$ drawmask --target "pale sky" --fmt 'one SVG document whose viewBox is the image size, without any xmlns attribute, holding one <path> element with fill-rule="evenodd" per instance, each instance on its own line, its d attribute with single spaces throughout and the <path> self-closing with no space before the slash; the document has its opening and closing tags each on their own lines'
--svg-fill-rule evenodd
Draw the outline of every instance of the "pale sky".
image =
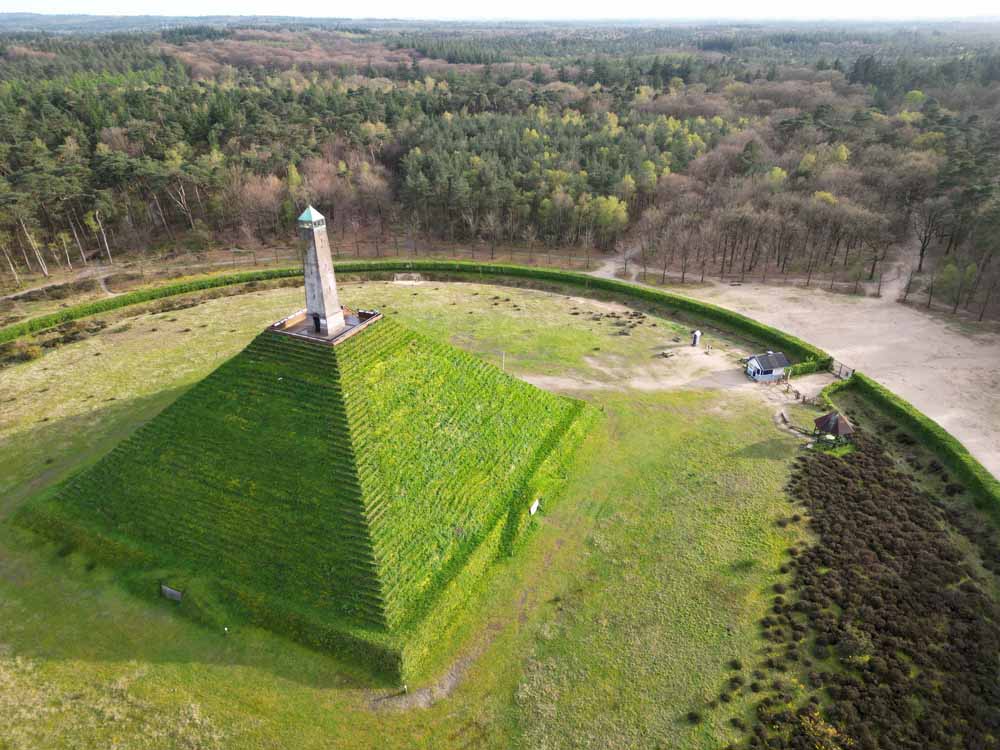
<svg viewBox="0 0 1000 750">
<path fill-rule="evenodd" d="M 950 2 L 923 0 L 829 0 L 825 2 L 804 2 L 800 0 L 775 0 L 752 2 L 745 0 L 721 0 L 669 3 L 658 0 L 626 0 L 619 2 L 592 0 L 508 0 L 501 2 L 469 2 L 465 0 L 374 0 L 364 3 L 338 3 L 327 0 L 302 0 L 292 3 L 273 0 L 67 0 L 0 0 L 0 12 L 75 13 L 106 15 L 287 15 L 317 17 L 393 18 L 438 20 L 481 19 L 556 20 L 635 19 L 690 20 L 739 19 L 752 20 L 899 20 L 1000 17 L 998 0 L 954 0 Z"/>
</svg>

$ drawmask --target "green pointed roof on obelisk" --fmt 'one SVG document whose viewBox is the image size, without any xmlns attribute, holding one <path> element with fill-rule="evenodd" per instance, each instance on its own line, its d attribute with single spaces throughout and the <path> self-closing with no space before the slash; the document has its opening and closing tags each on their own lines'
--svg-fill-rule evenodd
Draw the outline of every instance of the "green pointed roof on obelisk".
<svg viewBox="0 0 1000 750">
<path fill-rule="evenodd" d="M 309 205 L 298 218 L 298 222 L 305 223 L 312 223 L 326 218 L 321 214 L 311 205 Z"/>
</svg>

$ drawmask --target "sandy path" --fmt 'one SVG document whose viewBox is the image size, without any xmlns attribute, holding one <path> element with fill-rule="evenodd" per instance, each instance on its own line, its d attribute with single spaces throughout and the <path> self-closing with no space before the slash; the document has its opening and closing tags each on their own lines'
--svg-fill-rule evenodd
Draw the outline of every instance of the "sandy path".
<svg viewBox="0 0 1000 750">
<path fill-rule="evenodd" d="M 827 385 L 836 380 L 831 373 L 818 373 L 799 378 L 789 385 L 784 383 L 753 383 L 746 376 L 735 352 L 683 346 L 672 349 L 670 359 L 656 357 L 647 365 L 624 367 L 609 366 L 594 358 L 585 358 L 589 366 L 600 373 L 600 378 L 588 378 L 572 375 L 553 376 L 549 375 L 518 374 L 523 380 L 550 391 L 566 392 L 602 390 L 621 391 L 629 389 L 644 391 L 688 389 L 726 391 L 750 395 L 775 408 L 776 424 L 781 424 L 778 417 L 783 408 L 802 399 L 812 399 Z"/>
<path fill-rule="evenodd" d="M 591 275 L 603 278 L 619 278 L 618 273 L 623 270 L 624 259 L 627 255 L 628 260 L 632 261 L 636 255 L 638 255 L 641 249 L 638 245 L 634 245 L 626 249 L 625 253 L 618 254 L 605 260 L 598 268 L 590 272 Z M 634 280 L 639 269 L 636 264 L 629 267 L 629 280 Z"/>
<path fill-rule="evenodd" d="M 838 360 L 869 375 L 915 405 L 955 435 L 996 476 L 1000 476 L 1000 335 L 995 327 L 965 323 L 898 304 L 895 295 L 863 298 L 810 289 L 744 283 L 740 286 L 715 285 L 672 287 L 671 291 L 715 303 L 781 329 L 827 350 Z"/>
</svg>

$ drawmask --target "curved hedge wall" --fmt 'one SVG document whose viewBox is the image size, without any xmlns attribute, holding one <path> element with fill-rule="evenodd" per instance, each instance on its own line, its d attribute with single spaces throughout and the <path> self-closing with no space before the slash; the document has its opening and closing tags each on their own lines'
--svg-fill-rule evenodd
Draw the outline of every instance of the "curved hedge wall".
<svg viewBox="0 0 1000 750">
<path fill-rule="evenodd" d="M 830 361 L 830 355 L 798 338 L 721 307 L 682 296 L 617 280 L 594 277 L 583 273 L 551 269 L 491 263 L 425 260 L 393 261 L 354 261 L 336 263 L 336 269 L 342 273 L 360 272 L 419 271 L 487 275 L 527 278 L 574 285 L 611 292 L 663 305 L 694 314 L 732 331 L 782 350 L 796 363 L 793 375 L 825 369 Z M 220 275 L 180 283 L 141 289 L 111 297 L 70 307 L 51 314 L 34 318 L 0 329 L 0 343 L 4 343 L 66 322 L 131 305 L 175 295 L 235 284 L 301 275 L 299 268 L 285 268 Z"/>
<path fill-rule="evenodd" d="M 613 279 L 600 278 L 577 272 L 494 263 L 429 260 L 394 260 L 385 261 L 351 261 L 335 263 L 337 271 L 344 273 L 407 271 L 449 273 L 529 278 L 602 290 L 652 302 L 688 312 L 718 324 L 725 328 L 781 349 L 797 363 L 789 371 L 795 376 L 828 368 L 831 357 L 826 352 L 782 331 L 721 307 L 682 296 Z M 953 471 L 1000 510 L 1000 483 L 947 431 L 907 402 L 859 372 L 848 381 L 842 381 L 834 386 L 855 388 L 895 415 L 937 452 Z M 0 329 L 0 344 L 69 321 L 131 305 L 180 294 L 240 283 L 298 276 L 303 272 L 297 268 L 285 268 L 220 275 L 174 284 L 137 290 L 105 299 L 73 306 L 52 314 L 31 319 Z"/>
<path fill-rule="evenodd" d="M 578 272 L 503 264 L 454 261 L 414 261 L 406 263 L 392 263 L 393 269 L 386 268 L 384 264 L 374 268 L 374 264 L 341 264 L 337 266 L 344 271 L 357 270 L 381 270 L 442 271 L 530 278 L 560 283 L 568 283 L 615 293 L 663 305 L 694 314 L 729 330 L 781 349 L 793 360 L 802 365 L 798 373 L 826 369 L 831 359 L 829 354 L 793 336 L 740 314 L 715 305 L 679 295 L 614 279 L 601 278 Z M 366 268 L 351 268 L 360 265 Z"/>
</svg>

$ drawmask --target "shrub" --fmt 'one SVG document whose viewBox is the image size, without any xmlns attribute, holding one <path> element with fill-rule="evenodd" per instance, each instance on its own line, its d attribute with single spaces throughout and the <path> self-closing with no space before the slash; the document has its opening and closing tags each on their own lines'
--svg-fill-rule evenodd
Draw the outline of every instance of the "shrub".
<svg viewBox="0 0 1000 750">
<path fill-rule="evenodd" d="M 42 356 L 43 352 L 43 348 L 37 344 L 25 341 L 15 341 L 6 350 L 1 353 L 4 360 L 14 362 L 25 362 L 34 360 Z"/>
<path fill-rule="evenodd" d="M 941 533 L 945 512 L 939 500 L 915 485 L 908 475 L 899 470 L 883 445 L 860 430 L 855 437 L 856 451 L 843 459 L 815 453 L 797 465 L 793 493 L 807 508 L 818 542 L 801 553 L 792 588 L 807 605 L 817 658 L 840 657 L 836 672 L 819 672 L 802 660 L 810 690 L 824 690 L 833 701 L 828 712 L 830 728 L 854 738 L 867 737 L 866 746 L 926 744 L 936 747 L 959 747 L 954 738 L 961 737 L 961 747 L 988 747 L 1000 726 L 994 706 L 1000 698 L 994 670 L 983 665 L 995 663 L 1000 636 L 996 605 L 980 586 L 969 584 L 969 570 L 963 554 L 950 535 Z M 809 737 L 787 712 L 767 710 L 770 732 L 787 737 L 793 747 L 812 747 Z M 798 647 L 789 647 L 784 658 L 794 661 L 801 654 Z M 905 706 L 920 705 L 919 722 Z M 775 680 L 772 688 L 783 696 L 786 685 Z M 820 701 L 812 694 L 809 706 Z"/>
</svg>

